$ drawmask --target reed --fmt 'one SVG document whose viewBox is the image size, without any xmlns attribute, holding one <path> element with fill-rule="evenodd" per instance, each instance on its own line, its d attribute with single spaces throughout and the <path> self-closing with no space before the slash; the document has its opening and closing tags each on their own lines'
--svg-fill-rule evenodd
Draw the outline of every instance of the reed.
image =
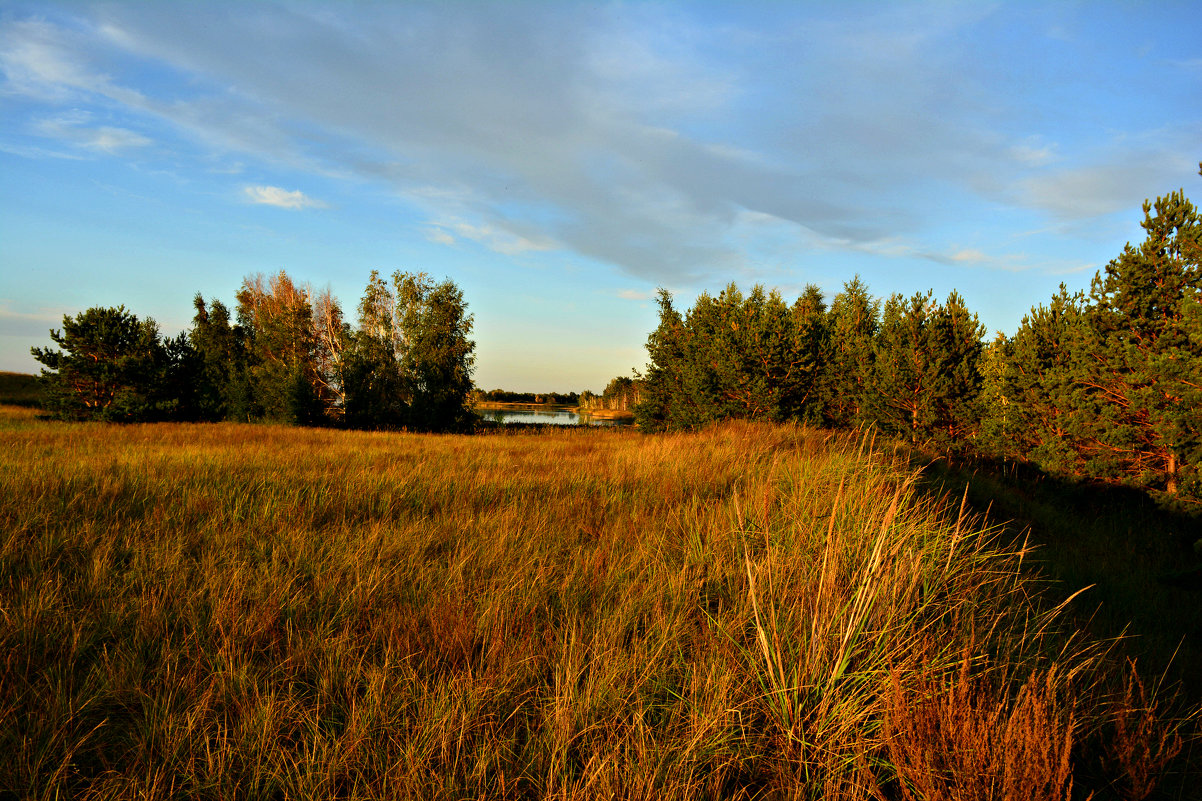
<svg viewBox="0 0 1202 801">
<path fill-rule="evenodd" d="M 1068 782 L 1145 790 L 1175 767 L 1170 750 L 1187 732 L 1105 647 L 1070 631 L 1022 571 L 1024 550 L 1000 547 L 993 528 L 966 514 L 960 500 L 924 496 L 906 462 L 869 441 L 795 427 L 731 424 L 694 434 L 651 436 L 612 430 L 465 437 L 221 425 L 100 426 L 42 422 L 27 410 L 0 409 L 0 600 L 0 793 L 31 798 L 904 798 L 973 797 L 967 788 L 1038 787 L 1066 796 Z M 952 749 L 965 731 L 994 750 Z M 1038 772 L 1011 779 L 1016 753 Z M 1119 730 L 1127 744 L 1103 753 Z"/>
</svg>

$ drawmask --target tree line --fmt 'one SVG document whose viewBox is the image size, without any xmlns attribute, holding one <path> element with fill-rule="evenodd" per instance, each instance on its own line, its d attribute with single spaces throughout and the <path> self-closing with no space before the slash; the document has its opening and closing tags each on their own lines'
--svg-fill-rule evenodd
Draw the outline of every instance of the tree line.
<svg viewBox="0 0 1202 801">
<path fill-rule="evenodd" d="M 572 392 L 562 393 L 553 392 L 542 393 L 511 391 L 498 388 L 487 391 L 476 390 L 475 399 L 482 402 L 523 404 L 536 405 L 576 405 L 583 393 Z"/>
<path fill-rule="evenodd" d="M 632 411 L 640 401 L 643 383 L 636 377 L 619 376 L 612 379 L 603 391 L 601 395 L 597 395 L 587 390 L 580 394 L 579 407 L 584 410 Z"/>
<path fill-rule="evenodd" d="M 1051 472 L 1139 486 L 1196 507 L 1202 498 L 1202 219 L 1181 191 L 1144 204 L 1145 242 L 1125 250 L 1094 277 L 1090 292 L 1070 294 L 1064 285 L 1048 304 L 1034 307 L 1011 338 L 1000 334 L 986 345 L 983 327 L 956 291 L 941 301 L 930 292 L 874 299 L 857 276 L 827 306 L 819 289 L 811 284 L 792 304 L 756 285 L 746 296 L 733 283 L 715 297 L 705 293 L 682 315 L 665 289 L 658 292 L 659 323 L 647 341 L 650 361 L 642 379 L 635 419 L 644 431 L 692 429 L 720 419 L 792 420 L 839 428 L 869 426 L 946 454 L 973 454 L 1032 462 Z"/>
<path fill-rule="evenodd" d="M 388 281 L 373 270 L 358 307 L 357 326 L 347 323 L 339 301 L 329 292 L 299 286 L 282 270 L 274 276 L 247 276 L 238 292 L 233 316 L 226 304 L 196 294 L 192 329 L 170 338 L 163 337 L 153 319 L 140 320 L 123 307 L 91 308 L 73 317 L 65 315 L 62 329 L 49 332 L 57 348 L 31 348 L 33 355 L 44 367 L 41 378 L 45 408 L 58 418 L 129 422 L 169 420 L 200 421 L 268 421 L 294 424 L 445 431 L 469 428 L 472 417 L 470 402 L 475 343 L 469 337 L 474 326 L 461 290 L 450 280 L 436 282 L 424 273 L 395 272 Z"/>
</svg>

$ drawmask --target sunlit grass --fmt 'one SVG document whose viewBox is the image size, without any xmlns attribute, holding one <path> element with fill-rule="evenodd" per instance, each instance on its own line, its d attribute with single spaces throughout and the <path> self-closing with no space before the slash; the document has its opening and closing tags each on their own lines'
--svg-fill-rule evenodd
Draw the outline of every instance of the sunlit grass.
<svg viewBox="0 0 1202 801">
<path fill-rule="evenodd" d="M 1003 551 L 955 499 L 940 503 L 918 493 L 910 468 L 866 442 L 798 428 L 733 424 L 698 434 L 647 437 L 631 432 L 575 430 L 470 437 L 344 432 L 238 425 L 101 426 L 41 422 L 28 411 L 0 410 L 0 754 L 0 789 L 22 797 L 131 798 L 673 798 L 1064 797 L 1071 778 L 1119 788 L 1160 771 L 1175 742 L 1150 704 L 1097 646 L 1063 632 L 1056 610 L 1042 608 L 1019 568 L 1023 553 Z M 1097 770 L 1117 721 L 1132 746 Z M 923 748 L 955 749 L 965 733 L 967 752 L 928 764 Z M 1008 775 L 1015 752 L 1032 765 L 1018 782 Z M 950 775 L 946 765 L 972 765 L 972 775 Z"/>
</svg>

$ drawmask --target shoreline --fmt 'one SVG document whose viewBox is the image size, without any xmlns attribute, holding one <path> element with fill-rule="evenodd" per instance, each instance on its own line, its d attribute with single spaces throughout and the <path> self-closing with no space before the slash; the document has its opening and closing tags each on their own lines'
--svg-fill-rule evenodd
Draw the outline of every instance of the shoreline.
<svg viewBox="0 0 1202 801">
<path fill-rule="evenodd" d="M 565 411 L 599 419 L 633 419 L 634 415 L 633 410 L 582 409 L 578 405 L 564 404 L 503 402 L 491 401 L 480 401 L 472 405 L 473 410 L 520 411 Z"/>
</svg>

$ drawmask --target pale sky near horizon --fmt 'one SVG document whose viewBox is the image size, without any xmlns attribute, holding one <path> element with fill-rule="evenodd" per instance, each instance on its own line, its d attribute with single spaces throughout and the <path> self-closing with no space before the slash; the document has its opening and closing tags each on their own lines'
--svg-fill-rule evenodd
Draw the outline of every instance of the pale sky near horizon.
<svg viewBox="0 0 1202 801">
<path fill-rule="evenodd" d="M 601 390 L 611 377 L 644 367 L 657 285 L 674 290 L 680 309 L 731 282 L 779 288 L 790 301 L 813 282 L 830 298 L 858 273 L 874 294 L 959 291 L 989 330 L 1012 334 L 1030 307 L 1048 300 L 1061 282 L 1078 291 L 1129 242 L 1141 242 L 1142 202 L 1178 189 L 1202 203 L 1202 5 L 1194 3 L 777 3 L 7 2 L 0 0 L 0 370 L 37 372 L 29 347 L 50 344 L 47 330 L 89 306 L 123 305 L 171 335 L 189 326 L 196 291 L 230 305 L 244 276 L 286 270 L 296 281 L 332 289 L 351 319 L 370 272 L 423 271 L 459 284 L 475 317 L 478 386 L 526 391 Z"/>
</svg>

